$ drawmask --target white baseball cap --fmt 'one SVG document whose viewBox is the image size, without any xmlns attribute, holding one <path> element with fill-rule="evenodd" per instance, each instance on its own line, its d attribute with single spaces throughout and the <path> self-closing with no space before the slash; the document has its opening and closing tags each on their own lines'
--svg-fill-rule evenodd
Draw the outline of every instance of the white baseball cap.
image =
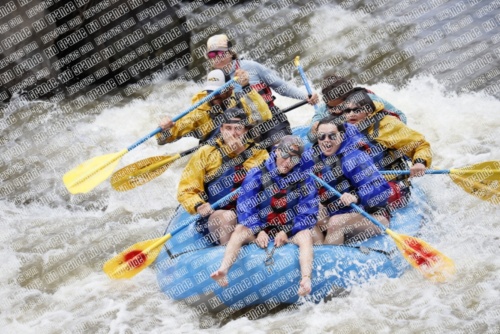
<svg viewBox="0 0 500 334">
<path fill-rule="evenodd" d="M 207 41 L 207 53 L 213 51 L 228 51 L 230 47 L 229 42 L 227 35 L 223 34 L 218 34 L 220 35 L 215 35 L 210 37 Z"/>
<path fill-rule="evenodd" d="M 226 80 L 225 75 L 223 71 L 219 69 L 215 69 L 208 73 L 206 81 L 204 88 L 204 90 L 209 90 L 213 91 L 218 89 L 226 83 Z"/>
</svg>

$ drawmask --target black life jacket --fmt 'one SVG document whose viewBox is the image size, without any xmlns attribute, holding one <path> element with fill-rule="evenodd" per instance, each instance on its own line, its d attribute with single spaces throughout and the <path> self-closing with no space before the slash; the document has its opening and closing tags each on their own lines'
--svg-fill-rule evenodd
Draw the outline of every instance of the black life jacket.
<svg viewBox="0 0 500 334">
<path fill-rule="evenodd" d="M 243 166 L 245 162 L 253 156 L 255 151 L 257 148 L 254 143 L 250 143 L 246 149 L 235 158 L 231 158 L 223 152 L 222 148 L 217 142 L 216 147 L 222 158 L 222 163 L 220 168 L 212 175 L 210 179 L 205 178 L 204 187 L 206 191 L 203 197 L 208 203 L 213 203 L 240 187 L 247 173 Z M 219 208 L 223 210 L 230 210 L 236 208 L 236 200 L 229 202 L 226 206 Z"/>
</svg>

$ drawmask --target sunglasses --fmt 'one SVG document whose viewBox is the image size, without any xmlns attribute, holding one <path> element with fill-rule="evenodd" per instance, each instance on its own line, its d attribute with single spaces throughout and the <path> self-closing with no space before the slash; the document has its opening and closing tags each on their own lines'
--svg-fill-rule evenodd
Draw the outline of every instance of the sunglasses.
<svg viewBox="0 0 500 334">
<path fill-rule="evenodd" d="M 286 159 L 290 158 L 290 161 L 294 164 L 295 164 L 299 163 L 300 159 L 300 156 L 296 155 L 293 155 L 288 152 L 281 151 L 281 157 L 286 160 Z"/>
<path fill-rule="evenodd" d="M 213 58 L 219 57 L 225 54 L 226 51 L 211 51 L 207 53 L 207 57 L 210 59 L 215 59 Z"/>
<path fill-rule="evenodd" d="M 317 138 L 322 141 L 326 139 L 328 137 L 329 140 L 336 140 L 339 133 L 319 133 Z"/>
</svg>

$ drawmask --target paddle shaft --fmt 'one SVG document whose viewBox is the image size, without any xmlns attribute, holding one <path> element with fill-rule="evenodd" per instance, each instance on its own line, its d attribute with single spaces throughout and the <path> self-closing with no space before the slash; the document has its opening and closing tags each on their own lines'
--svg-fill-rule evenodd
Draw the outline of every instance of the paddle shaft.
<svg viewBox="0 0 500 334">
<path fill-rule="evenodd" d="M 181 226 L 176 229 L 172 232 L 168 233 L 159 239 L 154 243 L 145 249 L 143 252 L 147 254 L 170 239 L 173 236 L 179 232 L 187 226 L 195 222 L 201 218 L 201 214 L 196 214 L 190 218 Z M 215 209 L 219 207 L 223 203 L 238 193 L 240 190 L 239 188 L 234 191 L 220 199 L 211 205 L 212 208 Z"/>
<path fill-rule="evenodd" d="M 295 60 L 295 64 L 301 77 L 304 84 L 308 93 L 309 99 L 312 95 L 312 90 L 308 82 L 307 78 L 303 69 L 299 61 L 300 61 L 300 57 L 298 56 L 296 56 Z M 317 111 L 318 110 L 318 106 L 316 105 L 314 105 L 314 109 Z"/>
<path fill-rule="evenodd" d="M 182 152 L 176 154 L 172 156 L 166 156 L 144 167 L 139 168 L 139 170 L 135 170 L 130 174 L 122 177 L 120 182 L 116 182 L 113 187 L 118 190 L 116 187 L 120 186 L 132 177 L 137 177 L 156 170 L 168 164 L 172 163 L 177 160 L 194 152 L 205 144 L 202 144 Z M 281 111 L 284 112 L 288 112 L 303 105 L 307 103 L 307 101 L 301 101 Z"/>
<path fill-rule="evenodd" d="M 472 170 L 450 169 L 448 170 L 427 170 L 426 169 L 425 174 L 474 174 L 483 172 L 492 173 L 500 173 L 500 169 L 494 170 L 485 169 L 473 170 Z M 407 170 L 383 170 L 385 171 L 380 171 L 381 174 L 394 175 L 409 175 L 411 171 Z"/>
<path fill-rule="evenodd" d="M 212 99 L 216 95 L 217 95 L 222 91 L 234 83 L 235 83 L 236 78 L 232 79 L 218 89 L 213 91 L 213 92 L 193 105 L 183 112 L 173 118 L 172 121 L 175 122 L 203 104 L 207 102 Z M 162 127 L 159 127 L 144 137 L 140 139 L 126 149 L 130 151 L 158 133 L 162 131 Z"/>
<path fill-rule="evenodd" d="M 200 214 L 196 214 L 190 218 L 183 224 L 172 232 L 167 234 L 174 235 L 183 229 L 187 226 L 197 221 L 202 217 Z M 211 204 L 212 209 L 216 209 L 217 208 L 223 203 L 228 200 L 232 197 L 236 195 L 240 192 L 240 187 L 232 192 L 220 199 L 214 203 Z"/>
<path fill-rule="evenodd" d="M 351 203 L 350 206 L 363 216 L 368 219 L 378 227 L 384 231 L 385 233 L 387 229 L 387 228 L 370 215 L 357 205 L 355 203 Z M 309 174 L 320 183 L 329 191 L 330 191 L 340 198 L 343 195 L 323 180 L 312 173 Z"/>
<path fill-rule="evenodd" d="M 171 161 L 173 161 L 190 154 L 194 152 L 203 146 L 205 145 L 203 144 L 182 152 L 177 155 L 172 156 L 176 158 Z M 282 113 L 286 113 L 308 103 L 305 99 L 291 106 L 286 108 L 281 111 Z M 154 165 L 155 168 L 160 167 L 165 164 L 164 160 L 150 166 L 152 168 L 148 170 L 150 170 L 155 169 L 153 167 Z"/>
<path fill-rule="evenodd" d="M 168 163 L 171 163 L 181 158 L 194 152 L 204 145 L 199 145 L 187 150 L 180 153 L 178 153 L 173 156 L 166 156 L 166 158 L 157 162 L 146 167 L 141 174 L 148 172 L 149 172 L 163 166 Z"/>
</svg>

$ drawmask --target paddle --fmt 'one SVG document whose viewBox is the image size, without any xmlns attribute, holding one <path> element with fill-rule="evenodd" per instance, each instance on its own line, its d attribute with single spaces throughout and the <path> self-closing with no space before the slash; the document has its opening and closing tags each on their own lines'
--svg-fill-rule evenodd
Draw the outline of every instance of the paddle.
<svg viewBox="0 0 500 334">
<path fill-rule="evenodd" d="M 105 155 L 93 158 L 79 165 L 66 173 L 63 177 L 63 182 L 70 193 L 75 194 L 89 192 L 109 177 L 121 158 L 130 151 L 163 130 L 159 127 L 127 148 L 115 153 Z M 204 103 L 208 101 L 235 82 L 237 76 L 183 112 L 172 119 L 175 122 Z"/>
<path fill-rule="evenodd" d="M 425 242 L 417 238 L 396 233 L 383 225 L 362 209 L 357 205 L 351 202 L 350 206 L 373 223 L 392 238 L 405 259 L 415 268 L 419 270 L 427 279 L 437 282 L 444 282 L 447 278 L 452 276 L 455 272 L 455 266 L 452 260 Z M 312 173 L 310 175 L 328 190 L 339 197 L 343 195 L 327 183 Z"/>
<path fill-rule="evenodd" d="M 295 66 L 296 66 L 304 84 L 308 93 L 308 97 L 311 98 L 313 93 L 312 94 L 312 90 L 308 82 L 307 78 L 303 69 L 301 65 L 300 64 L 300 57 L 298 56 L 296 56 L 294 60 Z M 318 107 L 315 103 L 314 108 L 316 112 L 318 109 Z"/>
<path fill-rule="evenodd" d="M 170 165 L 178 159 L 194 152 L 203 145 L 200 145 L 189 150 L 170 156 L 157 156 L 144 159 L 123 168 L 114 173 L 111 178 L 111 184 L 113 188 L 118 191 L 128 191 L 146 183 L 157 177 L 167 170 Z M 304 105 L 307 104 L 307 101 L 301 101 L 281 111 L 285 113 Z"/>
<path fill-rule="evenodd" d="M 468 193 L 478 198 L 489 202 L 493 204 L 500 204 L 500 161 L 488 161 L 461 168 L 458 168 L 446 170 L 426 170 L 424 174 L 449 174 L 452 181 Z M 398 175 L 410 175 L 410 170 L 389 170 L 387 171 L 380 171 L 381 174 Z"/>
<path fill-rule="evenodd" d="M 188 155 L 196 151 L 203 145 L 199 145 L 190 149 L 171 156 L 156 156 L 141 160 L 135 163 L 128 165 L 112 174 L 110 182 L 113 188 L 117 191 L 127 191 L 133 189 L 146 183 L 157 177 L 166 171 L 170 165 L 180 158 Z"/>
<path fill-rule="evenodd" d="M 103 271 L 112 279 L 117 279 L 132 278 L 152 263 L 156 259 L 159 254 L 161 246 L 171 238 L 187 226 L 195 222 L 202 217 L 198 213 L 189 219 L 181 226 L 176 229 L 172 232 L 167 234 L 160 238 L 143 241 L 135 244 L 106 262 L 103 266 Z M 227 201 L 233 200 L 233 197 L 238 195 L 239 188 L 220 199 L 210 206 L 215 209 Z"/>
</svg>

